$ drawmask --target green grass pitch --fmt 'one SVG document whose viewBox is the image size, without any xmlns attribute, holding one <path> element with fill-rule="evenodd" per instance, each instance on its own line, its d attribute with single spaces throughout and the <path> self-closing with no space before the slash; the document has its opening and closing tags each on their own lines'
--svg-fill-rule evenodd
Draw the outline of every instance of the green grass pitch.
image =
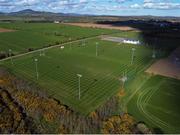
<svg viewBox="0 0 180 135">
<path fill-rule="evenodd" d="M 109 30 L 90 28 L 85 28 L 67 25 L 62 24 L 44 23 L 24 23 L 19 22 L 15 23 L 0 23 L 0 28 L 4 28 L 16 30 L 17 31 L 11 32 L 6 32 L 0 33 L 0 51 L 8 52 L 10 48 L 14 54 L 25 52 L 27 52 L 29 48 L 35 49 L 42 48 L 49 45 L 52 45 L 64 42 L 67 42 L 71 40 L 76 40 L 82 38 L 90 37 L 99 35 L 103 34 L 107 34 L 117 32 L 117 30 Z"/>
<path fill-rule="evenodd" d="M 134 63 L 135 64 L 131 65 L 131 49 L 135 46 L 129 45 L 117 45 L 117 43 L 102 41 L 98 40 L 90 40 L 86 41 L 86 45 L 82 47 L 82 43 L 78 43 L 65 46 L 64 51 L 59 48 L 51 49 L 45 52 L 45 56 L 40 56 L 40 53 L 36 53 L 15 59 L 13 59 L 14 65 L 12 65 L 10 60 L 6 61 L 4 64 L 12 70 L 12 72 L 27 78 L 37 83 L 48 92 L 48 94 L 61 101 L 75 110 L 80 113 L 87 114 L 96 109 L 107 100 L 118 92 L 121 85 L 119 78 L 126 70 L 130 80 L 137 72 L 143 71 L 143 69 L 151 60 L 151 56 L 152 50 L 146 48 L 141 46 L 136 46 L 136 52 L 135 55 Z M 82 74 L 83 76 L 81 79 L 81 100 L 78 99 L 78 79 L 77 74 Z M 38 62 L 39 80 L 36 80 L 35 64 L 34 59 L 37 58 Z M 99 43 L 98 48 L 98 55 L 96 58 L 96 41 L 100 42 Z"/>
<path fill-rule="evenodd" d="M 126 90 L 128 96 L 124 97 L 123 101 L 121 102 L 126 103 L 127 111 L 129 112 L 139 120 L 146 122 L 151 128 L 159 128 L 165 133 L 180 133 L 180 115 L 179 117 L 180 110 L 179 106 L 180 106 L 179 100 L 180 92 L 180 81 L 175 79 L 172 79 L 160 76 L 151 76 L 143 74 L 144 75 L 139 75 L 134 81 L 134 82 L 129 85 Z M 130 95 L 134 95 L 133 96 L 130 100 Z"/>
</svg>

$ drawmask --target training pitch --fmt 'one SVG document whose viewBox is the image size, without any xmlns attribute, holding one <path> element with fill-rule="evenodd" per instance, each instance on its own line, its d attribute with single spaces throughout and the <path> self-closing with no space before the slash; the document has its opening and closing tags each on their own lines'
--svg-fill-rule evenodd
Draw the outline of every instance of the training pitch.
<svg viewBox="0 0 180 135">
<path fill-rule="evenodd" d="M 64 46 L 64 50 L 60 47 L 56 48 L 38 52 L 14 59 L 11 62 L 11 59 L 5 61 L 5 65 L 10 68 L 10 70 L 20 76 L 27 78 L 41 86 L 51 96 L 61 101 L 75 110 L 84 114 L 87 114 L 96 109 L 102 104 L 119 91 L 121 87 L 122 82 L 118 79 L 123 76 L 123 72 L 127 72 L 128 79 L 131 79 L 137 73 L 143 71 L 144 67 L 148 65 L 151 60 L 151 50 L 143 47 L 138 46 L 126 45 L 119 45 L 112 42 L 107 42 L 97 39 L 89 40 L 81 42 Z M 81 74 L 81 99 L 79 99 L 79 85 L 78 78 L 77 74 Z M 131 63 L 132 55 L 132 47 L 136 48 L 133 64 Z M 36 65 L 35 59 L 38 59 L 37 64 L 37 70 Z M 37 80 L 37 71 L 39 76 Z M 96 42 L 98 42 L 98 47 L 96 43 Z"/>
</svg>

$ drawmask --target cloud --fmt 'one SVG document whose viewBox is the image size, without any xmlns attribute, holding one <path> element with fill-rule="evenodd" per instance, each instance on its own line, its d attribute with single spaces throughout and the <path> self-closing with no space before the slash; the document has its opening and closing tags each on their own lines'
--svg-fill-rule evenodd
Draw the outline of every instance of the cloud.
<svg viewBox="0 0 180 135">
<path fill-rule="evenodd" d="M 154 0 L 144 0 L 144 3 L 150 3 L 154 2 Z"/>
<path fill-rule="evenodd" d="M 103 13 L 110 13 L 114 12 L 114 13 L 130 11 L 130 10 L 134 12 L 140 10 L 140 9 L 145 10 L 143 9 L 149 10 L 153 9 L 160 10 L 167 10 L 180 9 L 180 2 L 175 2 L 175 0 L 142 0 L 141 2 L 138 0 L 0 0 L 0 12 L 5 11 L 5 12 L 9 12 L 21 10 L 29 8 L 35 10 L 41 10 L 55 12 L 67 12 L 84 13 L 84 12 L 89 14 L 98 12 L 98 13 L 102 12 Z"/>
<path fill-rule="evenodd" d="M 19 6 L 17 5 L 22 6 L 32 6 L 40 3 L 40 1 L 38 0 L 21 0 L 16 2 L 15 1 L 15 5 L 16 5 Z"/>
<path fill-rule="evenodd" d="M 1 8 L 3 6 L 32 6 L 37 4 L 40 3 L 40 0 L 0 0 L 0 4 Z"/>
<path fill-rule="evenodd" d="M 130 5 L 130 8 L 134 9 L 138 9 L 142 8 L 142 6 L 136 3 L 137 4 Z"/>
<path fill-rule="evenodd" d="M 167 10 L 180 9 L 180 3 L 175 3 L 170 0 L 155 0 L 157 1 L 153 0 L 144 0 L 143 8 L 148 9 L 154 9 L 163 10 Z"/>
<path fill-rule="evenodd" d="M 180 3 L 175 3 L 171 1 L 173 0 L 144 0 L 143 3 L 144 4 L 136 4 L 130 5 L 130 8 L 135 9 L 149 9 L 164 10 L 171 10 L 180 9 Z"/>
<path fill-rule="evenodd" d="M 129 0 L 116 0 L 116 2 L 121 3 L 128 1 Z"/>
<path fill-rule="evenodd" d="M 80 3 L 87 3 L 87 0 L 79 0 Z"/>
<path fill-rule="evenodd" d="M 107 1 L 110 3 L 114 2 L 119 3 L 126 3 L 124 2 L 133 1 L 131 0 L 111 0 Z"/>
</svg>

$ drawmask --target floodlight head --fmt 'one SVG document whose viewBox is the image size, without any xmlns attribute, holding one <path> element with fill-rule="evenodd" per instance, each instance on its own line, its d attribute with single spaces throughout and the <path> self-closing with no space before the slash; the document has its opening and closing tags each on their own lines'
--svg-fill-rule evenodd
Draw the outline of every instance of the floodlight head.
<svg viewBox="0 0 180 135">
<path fill-rule="evenodd" d="M 78 77 L 82 77 L 82 75 L 81 74 L 77 74 Z"/>
<path fill-rule="evenodd" d="M 133 48 L 132 47 L 132 51 L 135 51 L 137 49 Z"/>
<path fill-rule="evenodd" d="M 125 75 L 122 79 L 123 82 L 126 82 L 127 81 L 127 77 Z"/>
<path fill-rule="evenodd" d="M 39 60 L 37 58 L 33 60 L 36 62 Z"/>
<path fill-rule="evenodd" d="M 97 45 L 100 43 L 96 42 L 96 46 Z"/>
<path fill-rule="evenodd" d="M 122 76 L 124 77 L 119 78 L 119 81 L 126 82 L 128 80 L 127 76 Z"/>
</svg>

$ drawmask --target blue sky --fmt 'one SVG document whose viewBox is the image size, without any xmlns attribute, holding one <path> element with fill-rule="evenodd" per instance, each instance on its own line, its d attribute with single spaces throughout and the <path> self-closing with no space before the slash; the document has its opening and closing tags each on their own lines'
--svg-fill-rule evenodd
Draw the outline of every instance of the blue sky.
<svg viewBox="0 0 180 135">
<path fill-rule="evenodd" d="M 180 16 L 180 0 L 0 0 L 0 12 L 13 12 L 25 9 L 31 9 L 39 11 L 61 12 L 66 13 L 74 13 L 87 14 L 108 15 L 117 15 L 121 16 L 134 15 L 146 15 L 167 16 Z"/>
</svg>

